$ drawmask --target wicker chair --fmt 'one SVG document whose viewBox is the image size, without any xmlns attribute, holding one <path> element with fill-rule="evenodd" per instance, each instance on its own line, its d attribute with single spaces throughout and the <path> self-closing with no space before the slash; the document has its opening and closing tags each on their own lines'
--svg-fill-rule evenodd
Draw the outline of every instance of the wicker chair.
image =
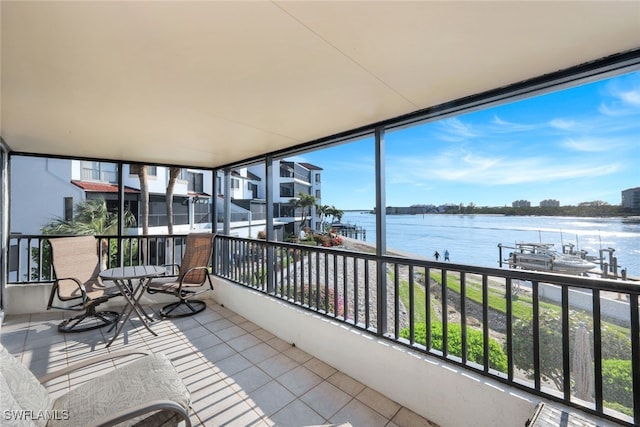
<svg viewBox="0 0 640 427">
<path fill-rule="evenodd" d="M 202 311 L 206 308 L 206 302 L 193 299 L 202 293 L 213 290 L 213 285 L 209 273 L 209 264 L 212 257 L 214 234 L 209 233 L 195 233 L 187 235 L 185 253 L 180 265 L 174 265 L 179 268 L 177 276 L 152 279 L 147 289 L 149 294 L 162 293 L 177 296 L 178 301 L 165 306 L 160 310 L 161 316 L 172 318 L 191 316 Z"/>
<path fill-rule="evenodd" d="M 94 357 L 38 378 L 0 344 L 0 406 L 4 411 L 6 425 L 48 427 L 124 426 L 149 427 L 182 425 L 190 427 L 189 411 L 191 402 L 189 392 L 169 359 L 164 354 L 151 354 L 137 350 L 116 352 Z M 61 395 L 51 396 L 42 384 L 91 365 L 134 354 L 148 354 L 134 361 L 86 382 Z"/>
<path fill-rule="evenodd" d="M 100 268 L 95 236 L 79 236 L 73 237 L 50 238 L 49 242 L 51 246 L 53 270 L 56 278 L 51 291 L 47 308 L 82 311 L 82 313 L 74 317 L 67 319 L 58 325 L 58 331 L 63 332 L 81 332 L 106 326 L 114 323 L 119 318 L 119 313 L 112 311 L 97 311 L 95 307 L 113 297 L 121 295 L 116 286 L 105 286 L 98 275 Z M 53 306 L 56 296 L 60 302 L 71 302 L 70 306 Z"/>
</svg>

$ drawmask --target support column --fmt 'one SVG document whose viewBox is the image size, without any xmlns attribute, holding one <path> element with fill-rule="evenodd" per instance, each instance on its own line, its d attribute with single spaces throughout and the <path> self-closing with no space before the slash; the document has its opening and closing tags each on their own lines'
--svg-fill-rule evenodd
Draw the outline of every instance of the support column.
<svg viewBox="0 0 640 427">
<path fill-rule="evenodd" d="M 214 234 L 218 232 L 218 214 L 219 214 L 217 206 L 218 195 L 220 194 L 220 190 L 218 183 L 218 174 L 220 170 L 217 168 L 212 170 L 212 195 L 210 211 L 212 227 L 212 231 Z"/>
<path fill-rule="evenodd" d="M 273 187 L 274 180 L 273 177 L 273 158 L 271 155 L 267 155 L 265 159 L 265 174 L 266 196 L 266 228 L 267 254 L 267 293 L 275 293 L 275 277 L 276 273 L 275 268 L 275 264 L 276 257 L 274 252 L 276 250 L 268 244 L 273 241 L 275 236 L 274 225 L 273 198 L 274 200 Z"/>
<path fill-rule="evenodd" d="M 231 171 L 228 167 L 224 171 L 224 207 L 223 230 L 223 234 L 228 236 L 230 233 L 230 214 L 231 198 L 230 194 L 231 192 Z"/>
<path fill-rule="evenodd" d="M 377 334 L 381 336 L 387 334 L 387 282 L 386 263 L 380 258 L 386 254 L 386 184 L 385 177 L 386 173 L 385 168 L 385 143 L 384 139 L 385 131 L 383 127 L 378 127 L 375 131 L 375 172 L 376 194 L 376 245 L 377 267 Z"/>
<path fill-rule="evenodd" d="M 119 262 L 118 266 L 124 266 L 123 236 L 125 232 L 124 217 L 125 219 L 125 207 L 124 176 L 124 164 L 118 161 L 117 166 L 118 198 L 118 211 L 117 215 L 118 227 L 118 235 L 117 244 L 118 258 Z M 107 268 L 112 268 L 109 264 L 109 257 L 106 253 L 107 261 Z"/>
</svg>

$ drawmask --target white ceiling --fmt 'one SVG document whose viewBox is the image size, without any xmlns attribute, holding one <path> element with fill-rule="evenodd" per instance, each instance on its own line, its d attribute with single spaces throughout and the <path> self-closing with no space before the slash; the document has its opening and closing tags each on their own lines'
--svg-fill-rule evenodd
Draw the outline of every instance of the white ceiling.
<svg viewBox="0 0 640 427">
<path fill-rule="evenodd" d="M 640 47 L 640 1 L 410 1 L 242 1 L 163 1 L 51 2 L 1 1 L 1 136 L 14 151 L 208 167 L 226 164 L 327 136 L 618 53 Z"/>
</svg>

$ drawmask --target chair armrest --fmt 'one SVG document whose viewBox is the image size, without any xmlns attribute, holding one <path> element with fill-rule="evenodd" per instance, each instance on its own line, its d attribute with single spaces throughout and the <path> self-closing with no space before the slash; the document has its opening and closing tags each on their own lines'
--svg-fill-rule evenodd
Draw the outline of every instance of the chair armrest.
<svg viewBox="0 0 640 427">
<path fill-rule="evenodd" d="M 207 270 L 207 274 L 208 272 L 209 274 L 209 267 L 207 266 L 196 266 L 198 267 L 193 267 L 187 270 L 182 276 L 180 280 L 180 288 L 182 288 L 183 282 L 185 277 L 187 277 L 189 273 L 199 270 Z M 204 286 L 205 281 L 204 279 L 202 283 Z M 208 276 L 208 274 L 207 275 L 204 276 Z"/>
<path fill-rule="evenodd" d="M 185 427 L 191 427 L 191 423 L 187 411 L 182 406 L 175 402 L 170 400 L 155 400 L 157 401 L 146 402 L 143 404 L 116 413 L 109 417 L 99 421 L 94 425 L 97 427 L 107 427 L 116 425 L 122 422 L 148 413 L 162 410 L 163 411 L 171 411 L 175 412 L 182 417 L 185 422 Z"/>
<path fill-rule="evenodd" d="M 138 354 L 139 355 L 148 355 L 152 353 L 144 350 L 125 350 L 93 357 L 73 364 L 69 366 L 45 375 L 39 378 L 38 381 L 43 384 L 54 379 L 91 365 L 103 362 L 104 361 Z"/>
<path fill-rule="evenodd" d="M 58 286 L 60 281 L 73 281 L 80 290 L 81 292 L 81 296 L 79 297 L 71 298 L 73 299 L 82 298 L 83 303 L 85 303 L 88 299 L 86 290 L 84 284 L 74 277 L 67 277 L 65 278 L 56 278 L 55 285 Z"/>
</svg>

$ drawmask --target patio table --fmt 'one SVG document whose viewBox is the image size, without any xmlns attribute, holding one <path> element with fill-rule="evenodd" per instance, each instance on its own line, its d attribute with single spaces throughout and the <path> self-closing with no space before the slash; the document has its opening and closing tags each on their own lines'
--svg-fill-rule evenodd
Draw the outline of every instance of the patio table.
<svg viewBox="0 0 640 427">
<path fill-rule="evenodd" d="M 140 300 L 146 289 L 151 279 L 166 274 L 166 268 L 159 266 L 143 266 L 133 266 L 113 268 L 105 270 L 99 273 L 100 277 L 104 280 L 110 280 L 114 282 L 124 297 L 127 302 L 119 316 L 117 322 L 118 326 L 113 337 L 107 344 L 106 347 L 110 346 L 120 333 L 133 312 L 136 312 L 146 329 L 154 335 L 158 336 L 151 328 L 149 324 L 152 320 L 140 304 Z"/>
</svg>

